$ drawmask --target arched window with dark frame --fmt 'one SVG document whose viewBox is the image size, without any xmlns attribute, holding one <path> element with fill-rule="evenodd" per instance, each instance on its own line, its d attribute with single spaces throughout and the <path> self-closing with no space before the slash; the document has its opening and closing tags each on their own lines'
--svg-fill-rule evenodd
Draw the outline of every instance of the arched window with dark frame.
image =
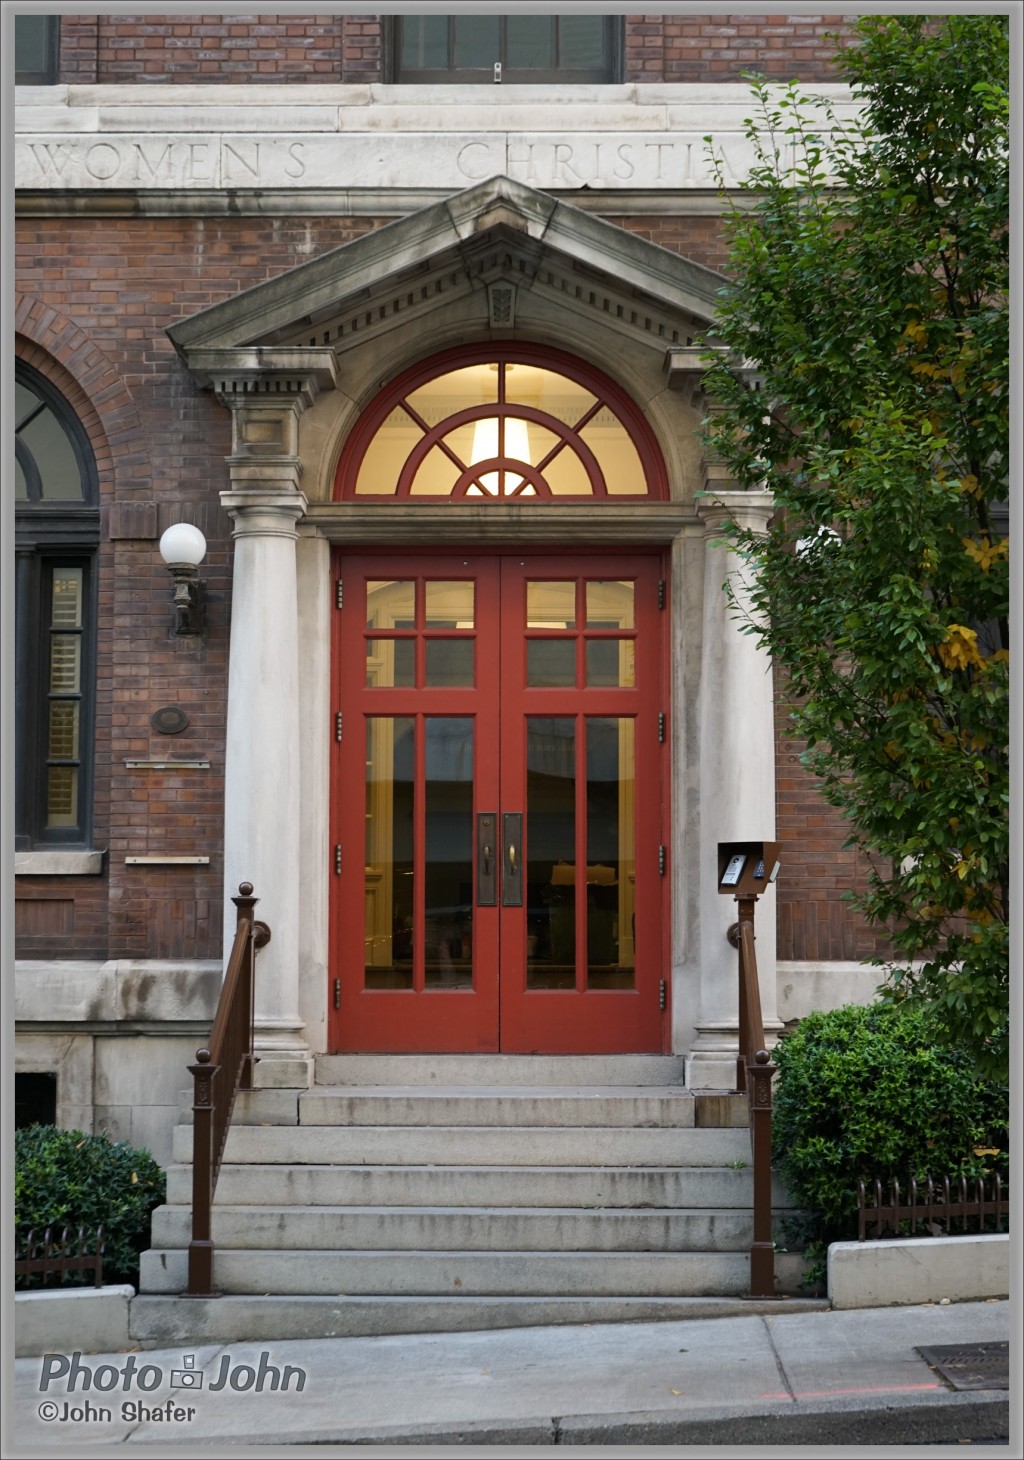
<svg viewBox="0 0 1024 1460">
<path fill-rule="evenodd" d="M 393 17 L 389 25 L 392 81 L 408 84 L 441 84 L 508 83 L 559 84 L 616 82 L 620 75 L 622 16 L 607 15 L 518 14 L 406 15 Z"/>
<path fill-rule="evenodd" d="M 30 366 L 18 364 L 15 375 L 16 717 L 16 849 L 87 848 L 91 841 L 91 808 L 95 673 L 96 555 L 100 535 L 96 463 L 86 435 L 71 406 L 46 378 Z"/>
</svg>

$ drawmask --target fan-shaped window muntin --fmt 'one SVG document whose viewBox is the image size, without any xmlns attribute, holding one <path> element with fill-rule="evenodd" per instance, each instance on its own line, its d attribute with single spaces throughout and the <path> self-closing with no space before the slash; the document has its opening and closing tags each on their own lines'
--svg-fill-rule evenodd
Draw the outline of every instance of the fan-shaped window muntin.
<svg viewBox="0 0 1024 1460">
<path fill-rule="evenodd" d="M 81 430 L 67 403 L 36 374 L 23 367 L 18 372 L 15 384 L 15 498 L 17 502 L 63 507 L 90 502 L 94 496 L 94 475 L 88 455 L 80 440 Z"/>
<path fill-rule="evenodd" d="M 555 352 L 523 349 L 499 351 L 490 346 L 467 357 L 465 351 L 451 352 L 403 375 L 380 395 L 356 430 L 339 467 L 336 494 L 342 498 L 571 501 L 665 497 L 663 468 L 651 432 L 628 397 L 599 372 Z"/>
</svg>

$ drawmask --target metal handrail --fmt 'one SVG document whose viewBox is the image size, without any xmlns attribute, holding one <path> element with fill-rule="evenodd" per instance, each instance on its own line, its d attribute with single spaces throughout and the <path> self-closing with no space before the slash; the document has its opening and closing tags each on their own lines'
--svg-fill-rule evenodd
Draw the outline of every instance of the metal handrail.
<svg viewBox="0 0 1024 1460">
<path fill-rule="evenodd" d="M 739 1055 L 737 1063 L 737 1088 L 747 1093 L 753 1169 L 753 1239 L 750 1251 L 750 1297 L 772 1297 L 775 1291 L 774 1244 L 772 1233 L 772 1080 L 775 1069 L 765 1045 L 755 948 L 754 913 L 755 898 L 740 897 L 738 933 L 739 961 Z"/>
<path fill-rule="evenodd" d="M 252 1089 L 252 1073 L 256 1058 L 254 1051 L 254 977 L 256 953 L 271 940 L 270 927 L 252 917 L 257 900 L 251 883 L 243 882 L 232 899 L 237 911 L 236 930 L 208 1045 L 197 1050 L 196 1063 L 188 1067 L 194 1082 L 193 1115 L 193 1177 L 192 1230 L 188 1253 L 188 1296 L 213 1296 L 213 1243 L 211 1235 L 211 1208 L 237 1091 Z"/>
</svg>

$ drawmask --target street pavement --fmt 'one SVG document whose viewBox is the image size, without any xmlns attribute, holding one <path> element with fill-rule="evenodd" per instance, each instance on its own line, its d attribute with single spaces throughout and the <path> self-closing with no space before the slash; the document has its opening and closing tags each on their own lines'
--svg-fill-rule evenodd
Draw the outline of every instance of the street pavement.
<svg viewBox="0 0 1024 1460">
<path fill-rule="evenodd" d="M 166 1447 L 168 1455 L 196 1446 L 218 1455 L 243 1447 L 325 1446 L 424 1447 L 560 1446 L 848 1446 L 937 1445 L 957 1451 L 967 1442 L 1008 1440 L 1012 1395 L 1014 1433 L 1007 1452 L 1019 1457 L 1019 1351 L 1011 1341 L 1010 1389 L 953 1390 L 915 1350 L 922 1346 L 1010 1341 L 1011 1303 L 996 1301 L 641 1323 L 552 1326 L 463 1333 L 238 1343 L 81 1356 L 74 1370 L 71 1356 L 17 1359 L 4 1456 L 60 1447 L 98 1455 L 126 1444 Z"/>
</svg>

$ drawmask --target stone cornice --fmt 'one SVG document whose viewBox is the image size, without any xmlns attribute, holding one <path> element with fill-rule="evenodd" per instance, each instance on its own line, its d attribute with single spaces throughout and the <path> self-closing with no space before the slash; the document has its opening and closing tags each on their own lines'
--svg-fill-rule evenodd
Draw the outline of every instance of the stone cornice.
<svg viewBox="0 0 1024 1460">
<path fill-rule="evenodd" d="M 260 396 L 272 396 L 280 405 L 293 396 L 302 407 L 310 406 L 321 388 L 335 388 L 337 373 L 334 351 L 327 348 L 284 347 L 212 348 L 187 349 L 172 335 L 175 344 L 197 382 L 204 387 L 212 389 L 225 404 L 233 408 L 243 408 L 255 403 Z"/>
<path fill-rule="evenodd" d="M 628 502 L 603 501 L 598 508 L 584 502 L 505 503 L 397 502 L 392 504 L 349 502 L 311 503 L 306 518 L 322 535 L 339 544 L 364 545 L 390 543 L 493 545 L 561 542 L 581 545 L 668 544 L 697 521 L 692 504 L 684 502 L 638 502 L 634 499 Z"/>
</svg>

